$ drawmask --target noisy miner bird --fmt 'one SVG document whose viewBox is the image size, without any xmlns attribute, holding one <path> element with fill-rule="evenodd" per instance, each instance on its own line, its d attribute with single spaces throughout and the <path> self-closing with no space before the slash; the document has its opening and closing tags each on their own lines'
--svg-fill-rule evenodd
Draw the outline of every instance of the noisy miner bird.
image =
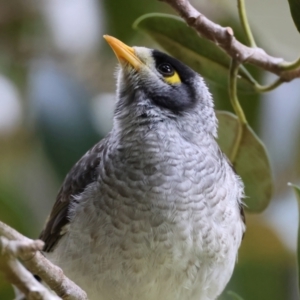
<svg viewBox="0 0 300 300">
<path fill-rule="evenodd" d="M 232 275 L 239 248 L 245 228 L 242 204 L 243 184 L 220 149 L 215 139 L 217 135 L 217 123 L 212 98 L 202 78 L 194 71 L 179 61 L 159 51 L 142 47 L 130 47 L 113 37 L 103 36 L 117 56 L 120 66 L 117 77 L 117 98 L 113 127 L 110 133 L 83 156 L 75 165 L 65 179 L 46 225 L 40 237 L 45 243 L 44 251 L 50 260 L 62 268 L 66 275 L 86 291 L 90 300 L 214 300 L 222 292 Z"/>
</svg>

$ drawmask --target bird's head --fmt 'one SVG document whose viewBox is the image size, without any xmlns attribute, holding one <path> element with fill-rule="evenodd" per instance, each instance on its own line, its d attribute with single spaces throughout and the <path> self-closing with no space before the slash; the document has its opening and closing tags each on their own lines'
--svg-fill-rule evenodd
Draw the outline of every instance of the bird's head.
<svg viewBox="0 0 300 300">
<path fill-rule="evenodd" d="M 213 107 L 213 101 L 206 85 L 200 75 L 178 60 L 160 51 L 143 47 L 130 47 L 113 37 L 105 35 L 104 37 L 115 53 L 119 61 L 120 65 L 117 77 L 117 101 L 115 113 L 115 118 L 123 126 L 127 124 L 154 124 L 162 122 L 175 125 L 182 131 L 191 130 L 197 131 L 201 130 L 216 136 L 217 127 L 217 123 Z"/>
</svg>

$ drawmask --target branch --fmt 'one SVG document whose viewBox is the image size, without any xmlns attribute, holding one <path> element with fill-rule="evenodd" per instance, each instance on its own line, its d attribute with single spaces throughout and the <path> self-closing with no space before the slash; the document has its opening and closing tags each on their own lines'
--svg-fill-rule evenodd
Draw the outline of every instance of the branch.
<svg viewBox="0 0 300 300">
<path fill-rule="evenodd" d="M 0 248 L 1 252 L 0 259 L 0 268 L 4 273 L 8 281 L 14 285 L 25 295 L 27 300 L 38 300 L 42 299 L 49 300 L 57 300 L 62 299 L 57 296 L 49 291 L 48 289 L 35 279 L 31 273 L 16 259 L 16 256 L 27 251 L 31 252 L 39 250 L 43 247 L 43 243 L 39 241 L 26 242 L 10 241 L 4 237 L 0 237 Z"/>
<path fill-rule="evenodd" d="M 36 290 L 29 289 L 32 287 L 32 281 L 27 282 L 28 276 L 24 272 L 18 273 L 21 270 L 20 265 L 28 272 L 13 256 L 17 256 L 21 259 L 24 266 L 33 274 L 38 276 L 60 297 L 65 300 L 88 300 L 86 293 L 72 281 L 64 275 L 62 270 L 53 264 L 40 252 L 43 242 L 41 241 L 34 241 L 24 236 L 12 228 L 0 221 L 0 237 L 3 236 L 7 239 L 2 238 L 1 241 L 5 243 L 6 239 L 10 240 L 8 248 L 9 250 L 0 256 L 0 269 L 9 277 L 10 281 L 18 287 L 23 293 L 27 288 L 31 292 Z M 9 262 L 13 261 L 12 266 L 5 262 L 9 256 Z M 21 282 L 19 286 L 14 279 L 18 279 Z M 38 298 L 41 299 L 59 299 L 61 298 Z M 36 281 L 32 275 L 30 276 Z M 13 273 L 12 278 L 10 275 Z M 13 270 L 19 270 L 16 272 Z"/>
<path fill-rule="evenodd" d="M 291 64 L 285 61 L 281 58 L 274 57 L 268 54 L 262 49 L 257 47 L 253 48 L 248 47 L 238 41 L 234 36 L 233 28 L 227 27 L 223 27 L 213 22 L 198 11 L 190 4 L 188 0 L 158 0 L 168 4 L 173 7 L 189 26 L 193 28 L 202 36 L 213 42 L 220 47 L 230 56 L 235 60 L 241 63 L 249 63 L 271 72 L 279 76 L 282 81 L 290 81 L 296 78 L 300 77 L 300 69 L 299 64 L 292 63 L 291 65 L 297 69 L 290 69 Z"/>
</svg>

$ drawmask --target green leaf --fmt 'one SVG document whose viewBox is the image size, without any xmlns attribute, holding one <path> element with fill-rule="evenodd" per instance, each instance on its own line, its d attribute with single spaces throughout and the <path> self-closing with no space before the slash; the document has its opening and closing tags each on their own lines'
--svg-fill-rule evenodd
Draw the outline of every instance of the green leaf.
<svg viewBox="0 0 300 300">
<path fill-rule="evenodd" d="M 227 86 L 228 82 L 228 72 L 230 61 L 229 56 L 212 42 L 199 36 L 196 31 L 189 27 L 178 17 L 165 14 L 153 13 L 144 15 L 137 19 L 134 24 L 133 27 L 148 34 L 160 45 L 168 52 L 175 57 L 191 67 L 208 80 L 216 83 L 222 86 Z M 254 92 L 255 90 L 248 73 L 246 69 L 242 67 L 239 73 L 240 77 L 238 83 L 238 89 L 245 92 Z"/>
<path fill-rule="evenodd" d="M 239 296 L 239 295 L 232 291 L 228 291 L 227 294 L 231 296 L 231 299 L 236 300 L 243 300 L 243 298 Z"/>
<path fill-rule="evenodd" d="M 290 11 L 294 22 L 298 31 L 300 32 L 300 0 L 288 0 L 290 8 Z"/>
<path fill-rule="evenodd" d="M 271 168 L 266 150 L 263 144 L 253 131 L 248 125 L 244 125 L 243 132 L 235 157 L 231 161 L 237 173 L 243 180 L 245 187 L 245 197 L 246 209 L 252 212 L 261 212 L 266 208 L 271 199 L 273 187 Z M 218 111 L 217 116 L 219 123 L 219 133 L 218 142 L 223 152 L 230 158 L 238 135 L 240 125 L 236 116 L 228 112 Z"/>
<path fill-rule="evenodd" d="M 295 193 L 297 199 L 298 207 L 299 224 L 298 225 L 298 233 L 297 250 L 298 268 L 298 290 L 300 295 L 300 187 L 290 183 L 287 184 L 292 187 Z"/>
<path fill-rule="evenodd" d="M 162 11 L 166 12 L 169 8 L 158 1 L 150 1 L 130 0 L 122 1 L 102 0 L 98 0 L 100 3 L 100 7 L 103 7 L 105 11 L 102 16 L 105 16 L 105 30 L 108 30 L 108 34 L 112 35 L 117 37 L 124 42 L 128 42 L 132 37 L 132 32 L 130 29 L 133 21 L 141 15 L 146 13 L 150 11 Z"/>
</svg>

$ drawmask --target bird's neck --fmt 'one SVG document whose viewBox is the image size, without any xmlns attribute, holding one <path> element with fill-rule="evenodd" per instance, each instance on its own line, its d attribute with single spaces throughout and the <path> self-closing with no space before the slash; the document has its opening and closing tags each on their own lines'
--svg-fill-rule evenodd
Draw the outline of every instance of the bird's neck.
<svg viewBox="0 0 300 300">
<path fill-rule="evenodd" d="M 139 126 L 127 124 L 127 126 L 120 127 L 115 124 L 112 136 L 114 137 L 116 145 L 120 145 L 134 147 L 142 147 L 146 152 L 148 148 L 158 148 L 162 151 L 164 151 L 164 147 L 170 148 L 174 147 L 174 151 L 178 145 L 183 145 L 187 146 L 190 144 L 196 147 L 206 147 L 211 144 L 214 145 L 215 141 L 214 135 L 210 132 L 205 131 L 201 129 L 200 124 L 192 125 L 194 124 L 188 124 L 184 125 L 181 121 L 180 126 L 175 122 L 170 122 L 159 120 L 156 122 L 147 122 L 139 124 Z"/>
</svg>

